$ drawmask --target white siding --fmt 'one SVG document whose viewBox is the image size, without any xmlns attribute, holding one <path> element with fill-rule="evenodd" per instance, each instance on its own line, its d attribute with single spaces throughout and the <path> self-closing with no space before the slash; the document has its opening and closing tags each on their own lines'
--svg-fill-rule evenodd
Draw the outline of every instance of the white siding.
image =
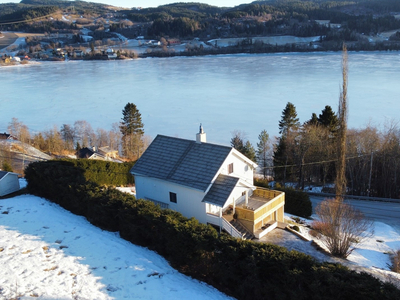
<svg viewBox="0 0 400 300">
<path fill-rule="evenodd" d="M 176 210 L 181 213 L 187 218 L 194 217 L 202 223 L 207 223 L 206 214 L 206 204 L 202 202 L 205 195 L 205 193 L 197 190 L 188 188 L 180 185 L 160 180 L 148 177 L 143 177 L 136 174 L 135 179 L 136 191 L 138 200 L 147 198 L 168 204 L 170 209 Z M 170 192 L 176 193 L 177 197 L 177 203 L 170 202 Z"/>
<path fill-rule="evenodd" d="M 19 190 L 20 188 L 19 184 L 18 175 L 13 173 L 7 173 L 0 181 L 0 196 L 4 196 L 8 194 L 12 193 Z"/>
<path fill-rule="evenodd" d="M 229 175 L 230 176 L 238 177 L 243 180 L 247 182 L 249 185 L 253 185 L 253 167 L 241 158 L 235 154 L 233 150 L 226 159 L 222 165 L 218 173 L 217 174 Z M 233 164 L 233 173 L 229 173 L 229 167 L 228 167 L 232 162 Z"/>
</svg>

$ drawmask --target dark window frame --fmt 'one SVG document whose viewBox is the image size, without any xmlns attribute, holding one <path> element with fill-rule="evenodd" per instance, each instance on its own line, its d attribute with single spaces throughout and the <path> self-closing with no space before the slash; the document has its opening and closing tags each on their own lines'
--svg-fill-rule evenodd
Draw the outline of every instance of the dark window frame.
<svg viewBox="0 0 400 300">
<path fill-rule="evenodd" d="M 175 203 L 177 203 L 177 194 L 172 192 L 169 192 L 170 200 L 170 202 Z"/>
</svg>

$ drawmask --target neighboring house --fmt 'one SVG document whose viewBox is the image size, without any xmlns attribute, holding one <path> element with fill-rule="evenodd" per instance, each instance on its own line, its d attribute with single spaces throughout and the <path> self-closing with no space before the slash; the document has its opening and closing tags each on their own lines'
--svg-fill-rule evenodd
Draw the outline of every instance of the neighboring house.
<svg viewBox="0 0 400 300">
<path fill-rule="evenodd" d="M 260 237 L 277 226 L 278 222 L 283 222 L 284 208 L 284 192 L 256 188 L 253 184 L 253 172 L 257 165 L 235 149 L 230 147 L 206 143 L 206 135 L 200 126 L 200 131 L 196 136 L 196 141 L 158 135 L 130 171 L 135 177 L 137 198 L 150 200 L 164 208 L 169 208 L 180 212 L 187 217 L 194 217 L 202 223 L 210 223 L 224 229 L 233 236 L 242 237 L 246 233 Z"/>
<path fill-rule="evenodd" d="M 120 163 L 123 162 L 115 158 L 119 157 L 118 156 L 118 151 L 116 150 L 111 149 L 111 148 L 107 146 L 105 147 L 100 148 L 99 147 L 98 152 L 95 147 L 89 148 L 85 147 L 81 149 L 76 152 L 76 158 L 92 159 L 96 160 L 100 160 L 111 161 Z"/>
<path fill-rule="evenodd" d="M 17 138 L 16 138 L 10 134 L 4 133 L 0 133 L 0 140 L 17 140 Z"/>
<path fill-rule="evenodd" d="M 90 148 L 85 147 L 79 150 L 78 150 L 76 154 L 77 158 L 94 159 L 102 160 L 106 160 L 106 157 L 96 152 L 95 147 L 91 148 Z"/>
<path fill-rule="evenodd" d="M 19 190 L 20 188 L 18 177 L 18 174 L 10 172 L 2 171 L 0 171 L 0 196 L 4 196 L 10 194 Z"/>
<path fill-rule="evenodd" d="M 118 156 L 118 150 L 115 150 L 109 147 L 110 146 L 106 146 L 104 147 L 100 147 L 99 149 L 99 153 L 107 158 L 117 158 Z"/>
</svg>

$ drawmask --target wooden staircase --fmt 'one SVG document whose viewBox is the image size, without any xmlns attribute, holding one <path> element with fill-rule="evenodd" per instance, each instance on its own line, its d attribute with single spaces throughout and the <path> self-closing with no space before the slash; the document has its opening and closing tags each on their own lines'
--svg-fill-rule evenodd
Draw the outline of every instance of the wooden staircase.
<svg viewBox="0 0 400 300">
<path fill-rule="evenodd" d="M 242 234 L 243 238 L 243 239 L 250 240 L 254 238 L 254 235 L 243 226 L 240 222 L 241 221 L 235 220 L 237 219 L 232 219 L 230 222 L 230 224 L 234 227 Z"/>
</svg>

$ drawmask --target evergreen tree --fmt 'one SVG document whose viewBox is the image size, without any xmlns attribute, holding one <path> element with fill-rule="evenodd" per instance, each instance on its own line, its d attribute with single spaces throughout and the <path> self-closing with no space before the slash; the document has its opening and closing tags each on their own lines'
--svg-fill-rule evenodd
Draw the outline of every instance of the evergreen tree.
<svg viewBox="0 0 400 300">
<path fill-rule="evenodd" d="M 143 135 L 144 133 L 143 125 L 141 117 L 141 115 L 135 104 L 131 103 L 127 103 L 122 112 L 123 114 L 122 121 L 120 125 L 120 130 L 123 136 L 129 135 L 132 134 L 136 134 Z"/>
<path fill-rule="evenodd" d="M 282 113 L 282 117 L 280 122 L 279 120 L 279 133 L 283 136 L 287 136 L 291 131 L 295 131 L 300 127 L 299 118 L 297 118 L 297 114 L 295 106 L 292 103 L 288 102 L 285 108 Z"/>
<path fill-rule="evenodd" d="M 251 141 L 246 141 L 245 146 L 244 144 L 244 149 L 243 154 L 248 158 L 253 161 L 256 161 L 256 153 L 254 148 L 250 142 Z"/>
<path fill-rule="evenodd" d="M 233 136 L 231 140 L 231 146 L 240 152 L 243 153 L 244 149 L 244 142 L 242 136 L 243 135 L 239 132 L 234 132 Z"/>
<path fill-rule="evenodd" d="M 281 135 L 279 142 L 274 153 L 274 166 L 280 168 L 275 168 L 275 173 L 276 177 L 283 180 L 284 184 L 286 180 L 293 172 L 292 167 L 287 169 L 287 165 L 293 165 L 293 159 L 291 151 L 294 147 L 295 143 L 295 136 L 300 126 L 299 118 L 297 118 L 297 114 L 295 106 L 292 103 L 288 102 L 285 108 L 282 113 L 281 121 L 279 121 L 279 132 Z"/>
<path fill-rule="evenodd" d="M 248 140 L 245 143 L 243 136 L 246 135 L 239 131 L 235 131 L 231 140 L 231 146 L 250 159 L 250 160 L 255 161 L 256 157 L 255 149 L 254 148 Z"/>
<path fill-rule="evenodd" d="M 326 127 L 333 133 L 335 133 L 338 129 L 339 122 L 337 117 L 335 113 L 333 111 L 331 107 L 332 106 L 326 105 L 324 109 L 320 115 L 319 114 L 318 122 L 322 125 Z"/>
<path fill-rule="evenodd" d="M 262 172 L 264 176 L 265 179 L 267 174 L 268 160 L 268 153 L 270 148 L 269 139 L 269 135 L 266 130 L 263 130 L 258 137 L 259 141 L 257 144 L 257 160 L 262 169 Z"/>
<path fill-rule="evenodd" d="M 313 125 L 315 126 L 319 124 L 319 120 L 316 114 L 314 113 L 312 113 L 311 119 L 306 122 L 305 124 L 308 125 Z"/>
<path fill-rule="evenodd" d="M 143 125 L 140 113 L 135 104 L 131 103 L 127 103 L 122 112 L 123 114 L 122 121 L 120 124 L 120 129 L 122 136 L 122 140 L 123 152 L 125 156 L 131 159 L 139 158 L 143 149 L 143 138 L 144 132 Z"/>
</svg>

